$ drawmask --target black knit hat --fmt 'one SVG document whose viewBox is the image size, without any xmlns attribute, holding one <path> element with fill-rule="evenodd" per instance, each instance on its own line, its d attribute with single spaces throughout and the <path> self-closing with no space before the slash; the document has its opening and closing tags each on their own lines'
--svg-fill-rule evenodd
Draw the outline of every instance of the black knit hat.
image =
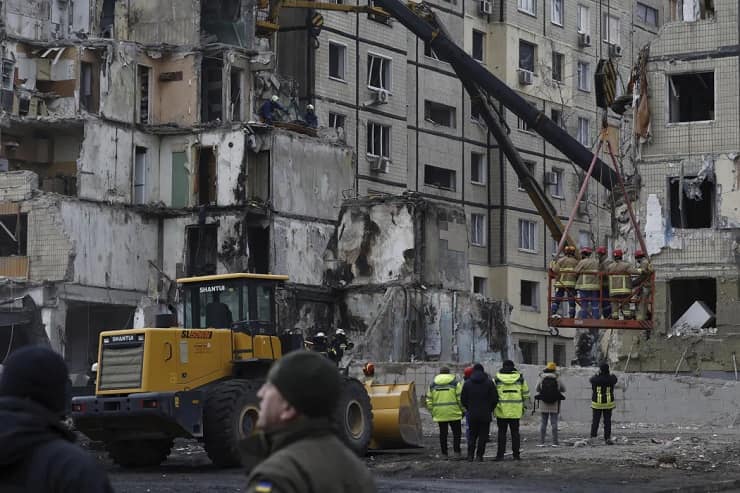
<svg viewBox="0 0 740 493">
<path fill-rule="evenodd" d="M 511 360 L 505 360 L 504 362 L 503 360 L 502 368 L 505 370 L 513 370 L 515 369 L 515 365 L 513 361 Z"/>
<path fill-rule="evenodd" d="M 608 364 L 606 363 L 602 363 L 600 366 L 600 372 L 603 374 L 609 374 L 610 370 L 610 368 Z"/>
<path fill-rule="evenodd" d="M 0 379 L 0 395 L 28 398 L 43 406 L 55 414 L 64 414 L 67 409 L 71 396 L 68 390 L 69 382 L 68 369 L 63 359 L 59 354 L 48 348 L 40 346 L 26 346 L 15 351 L 4 361 L 2 375 Z"/>
<path fill-rule="evenodd" d="M 267 380 L 277 388 L 285 399 L 299 412 L 309 417 L 327 417 L 331 415 L 335 407 L 341 391 L 341 379 L 337 367 L 325 357 L 316 352 L 304 351 L 294 351 L 281 358 L 273 365 L 268 374 Z"/>
</svg>

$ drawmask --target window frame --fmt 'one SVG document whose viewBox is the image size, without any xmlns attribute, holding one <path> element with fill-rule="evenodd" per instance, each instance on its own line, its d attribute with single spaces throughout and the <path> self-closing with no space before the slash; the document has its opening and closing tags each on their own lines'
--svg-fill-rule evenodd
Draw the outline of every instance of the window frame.
<svg viewBox="0 0 740 493">
<path fill-rule="evenodd" d="M 577 89 L 584 92 L 591 92 L 590 75 L 590 62 L 578 60 L 576 67 L 577 77 Z M 582 72 L 585 68 L 585 74 Z"/>
<path fill-rule="evenodd" d="M 478 294 L 482 296 L 487 297 L 487 288 L 488 278 L 479 276 L 473 276 L 472 287 L 472 291 L 474 294 Z M 478 285 L 480 289 L 476 289 L 476 285 Z"/>
<path fill-rule="evenodd" d="M 328 72 L 328 77 L 329 79 L 341 82 L 347 82 L 346 78 L 347 72 L 347 59 L 348 45 L 331 39 L 328 42 L 329 47 L 328 51 L 329 55 Z M 336 76 L 332 75 L 331 70 L 331 60 L 332 62 L 331 51 L 333 46 L 336 47 L 341 48 L 342 59 L 341 64 L 341 68 L 342 76 Z"/>
<path fill-rule="evenodd" d="M 717 121 L 718 98 L 717 89 L 717 75 L 715 69 L 709 69 L 705 70 L 696 70 L 672 73 L 666 73 L 666 99 L 665 116 L 666 126 L 669 127 L 680 125 L 703 124 L 711 123 Z M 671 108 L 674 100 L 674 92 L 678 92 L 678 90 L 674 91 L 675 87 L 673 80 L 674 77 L 690 76 L 692 75 L 697 76 L 701 74 L 711 74 L 712 78 L 713 91 L 712 96 L 712 118 L 700 120 L 680 120 L 680 106 L 678 110 L 677 120 L 673 120 L 672 112 Z"/>
<path fill-rule="evenodd" d="M 637 1 L 635 4 L 635 17 L 638 23 L 655 28 L 659 28 L 659 10 L 651 6 L 641 2 Z M 647 22 L 647 13 L 650 11 L 654 12 L 655 18 L 655 23 Z M 641 19 L 639 14 L 641 6 L 644 10 L 643 20 Z"/>
<path fill-rule="evenodd" d="M 577 139 L 580 143 L 590 149 L 591 144 L 590 125 L 590 119 L 582 116 L 578 116 L 577 123 Z"/>
<path fill-rule="evenodd" d="M 590 7 L 582 4 L 577 4 L 577 33 L 590 34 L 591 32 L 591 26 Z M 584 12 L 585 14 L 585 30 L 584 27 Z"/>
<path fill-rule="evenodd" d="M 525 70 L 529 71 L 533 73 L 536 65 L 537 45 L 526 40 L 520 38 L 518 48 L 518 70 Z M 531 47 L 532 52 L 531 55 L 531 68 L 523 66 L 522 57 L 522 47 Z"/>
<path fill-rule="evenodd" d="M 551 9 L 550 16 L 551 24 L 556 25 L 560 27 L 564 27 L 564 20 L 565 16 L 564 10 L 565 4 L 564 0 L 550 0 Z M 555 21 L 556 14 L 556 5 L 560 5 L 559 23 Z"/>
<path fill-rule="evenodd" d="M 564 185 L 563 181 L 564 175 L 564 169 L 554 167 L 550 170 L 552 174 L 557 177 L 557 181 L 550 184 L 551 188 L 551 196 L 555 198 L 562 199 L 564 198 Z"/>
<path fill-rule="evenodd" d="M 392 125 L 387 125 L 374 121 L 368 120 L 366 126 L 366 156 L 373 158 L 377 158 L 382 157 L 390 160 L 391 152 L 391 141 L 390 137 Z M 380 154 L 376 154 L 372 152 L 367 145 L 372 134 L 373 146 L 373 150 L 374 152 L 375 132 L 375 128 L 380 129 Z M 383 140 L 387 135 L 387 155 L 383 154 Z M 387 133 L 384 135 L 384 131 Z"/>
<path fill-rule="evenodd" d="M 518 250 L 522 252 L 534 254 L 538 253 L 537 250 L 537 228 L 538 224 L 536 220 L 532 220 L 519 218 L 518 223 Z M 526 242 L 523 242 L 524 234 L 523 226 L 527 226 L 526 236 L 528 237 Z M 531 243 L 530 245 L 526 245 L 523 243 Z"/>
<path fill-rule="evenodd" d="M 328 114 L 328 127 L 337 129 L 340 128 L 345 128 L 346 120 L 346 115 L 344 114 L 330 111 Z M 340 117 L 342 125 L 336 125 L 337 119 L 339 119 Z"/>
<path fill-rule="evenodd" d="M 390 93 L 392 90 L 393 85 L 392 76 L 392 58 L 382 54 L 374 52 L 368 52 L 367 87 L 368 89 L 376 91 L 384 90 Z M 370 63 L 372 58 L 380 60 L 382 64 L 381 65 L 379 77 L 382 86 L 375 86 L 371 84 L 372 76 L 372 69 L 374 65 Z M 382 72 L 387 70 L 387 74 L 385 75 L 387 87 L 382 87 L 383 80 L 383 76 Z"/>
<path fill-rule="evenodd" d="M 424 186 L 446 191 L 453 192 L 457 192 L 457 175 L 456 170 L 430 164 L 424 164 Z M 439 170 L 447 173 L 450 179 L 447 186 L 440 184 L 433 183 L 428 180 L 429 176 L 429 172 L 434 171 L 428 168 L 432 168 L 435 170 Z"/>
<path fill-rule="evenodd" d="M 471 151 L 470 155 L 471 169 L 471 183 L 477 185 L 486 185 L 487 181 L 487 177 L 485 161 L 485 154 L 480 152 Z M 474 162 L 474 156 L 477 156 L 478 178 L 480 179 L 476 180 L 473 177 Z"/>
<path fill-rule="evenodd" d="M 524 159 L 523 162 L 528 169 L 530 173 L 536 180 L 536 174 L 535 176 L 537 163 L 538 162 Z M 526 189 L 522 185 L 521 181 L 517 176 L 517 190 L 521 192 L 526 192 Z"/>
<path fill-rule="evenodd" d="M 132 204 L 139 205 L 147 204 L 147 176 L 148 154 L 149 149 L 143 146 L 135 146 L 134 153 L 134 166 L 132 180 Z M 139 156 L 142 156 L 141 163 L 141 167 L 139 164 Z M 143 152 L 138 151 L 143 148 Z"/>
<path fill-rule="evenodd" d="M 486 52 L 485 48 L 486 42 L 487 37 L 485 32 L 474 29 L 472 31 L 472 36 L 471 57 L 477 61 L 485 64 L 485 56 Z M 480 43 L 480 58 L 475 56 L 476 52 L 476 34 L 479 35 Z"/>
<path fill-rule="evenodd" d="M 621 45 L 621 18 L 604 11 L 602 19 L 602 35 L 603 41 L 608 44 L 615 45 Z M 616 30 L 615 34 L 616 40 L 612 38 L 612 21 L 616 21 Z"/>
<path fill-rule="evenodd" d="M 539 293 L 540 287 L 540 283 L 536 281 L 532 281 L 527 279 L 520 279 L 520 309 L 525 309 L 523 310 L 530 311 L 539 312 L 540 308 L 540 299 Z M 531 305 L 524 304 L 522 298 L 523 298 L 525 283 L 529 287 L 530 291 L 530 296 L 532 303 Z"/>
<path fill-rule="evenodd" d="M 559 52 L 553 51 L 552 54 L 552 62 L 551 77 L 553 81 L 560 83 L 564 83 L 565 59 L 565 55 Z M 555 67 L 558 67 L 559 78 L 555 78 L 556 72 Z M 555 63 L 557 59 L 559 63 Z"/>
<path fill-rule="evenodd" d="M 439 102 L 425 99 L 424 102 L 424 120 L 435 125 L 453 129 L 457 128 L 457 115 L 456 108 Z M 431 113 L 436 110 L 437 111 L 447 111 L 449 119 L 449 124 L 436 121 L 432 118 Z"/>
<path fill-rule="evenodd" d="M 471 213 L 471 229 L 470 242 L 472 246 L 483 247 L 487 246 L 486 222 L 486 218 L 485 214 L 477 213 Z"/>
<path fill-rule="evenodd" d="M 517 0 L 517 10 L 520 12 L 536 17 L 537 15 L 537 0 Z M 527 8 L 531 6 L 531 10 Z"/>
</svg>

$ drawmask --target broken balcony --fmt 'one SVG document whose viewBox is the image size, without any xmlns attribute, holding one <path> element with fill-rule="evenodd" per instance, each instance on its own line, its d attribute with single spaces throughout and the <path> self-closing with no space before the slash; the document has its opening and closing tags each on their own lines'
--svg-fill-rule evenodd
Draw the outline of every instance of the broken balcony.
<svg viewBox="0 0 740 493">
<path fill-rule="evenodd" d="M 201 0 L 201 44 L 211 44 L 215 43 L 231 45 L 247 48 L 251 48 L 254 31 L 251 10 L 251 2 L 244 0 L 217 0 L 209 1 Z"/>
</svg>

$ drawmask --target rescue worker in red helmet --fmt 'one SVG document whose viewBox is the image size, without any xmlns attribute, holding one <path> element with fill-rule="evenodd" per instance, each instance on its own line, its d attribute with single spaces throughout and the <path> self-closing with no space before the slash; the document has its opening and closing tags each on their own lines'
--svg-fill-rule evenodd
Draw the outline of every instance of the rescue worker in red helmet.
<svg viewBox="0 0 740 493">
<path fill-rule="evenodd" d="M 614 260 L 607 270 L 609 281 L 609 297 L 611 301 L 612 308 L 611 319 L 619 319 L 620 308 L 624 319 L 631 319 L 633 315 L 629 305 L 632 292 L 631 276 L 640 274 L 640 270 L 633 267 L 630 263 L 623 260 L 623 253 L 621 249 L 616 249 L 613 253 Z"/>
<path fill-rule="evenodd" d="M 648 308 L 652 292 L 651 289 L 651 279 L 653 272 L 653 268 L 649 260 L 641 249 L 635 250 L 635 258 L 638 268 L 641 272 L 633 282 L 634 285 L 639 285 L 638 294 L 636 301 L 637 305 L 637 311 L 636 320 L 648 320 L 650 315 Z"/>
<path fill-rule="evenodd" d="M 579 318 L 583 319 L 588 318 L 592 318 L 596 319 L 600 318 L 599 311 L 599 294 L 600 290 L 599 269 L 599 264 L 598 259 L 591 257 L 592 249 L 588 247 L 581 247 L 581 259 L 575 269 L 577 276 L 576 288 L 581 305 L 581 309 L 579 313 Z"/>
<path fill-rule="evenodd" d="M 550 271 L 552 275 L 556 276 L 554 284 L 555 290 L 555 296 L 552 301 L 550 314 L 554 317 L 559 317 L 558 310 L 561 302 L 567 294 L 569 318 L 575 318 L 575 288 L 577 277 L 575 270 L 578 261 L 575 257 L 575 247 L 567 244 L 564 248 L 564 255 L 557 259 L 552 261 L 550 265 Z"/>
<path fill-rule="evenodd" d="M 599 246 L 596 251 L 599 262 L 599 269 L 601 273 L 601 308 L 603 317 L 606 318 L 610 317 L 611 313 L 611 304 L 609 298 L 608 276 L 606 273 L 613 261 L 609 258 L 607 246 Z"/>
</svg>

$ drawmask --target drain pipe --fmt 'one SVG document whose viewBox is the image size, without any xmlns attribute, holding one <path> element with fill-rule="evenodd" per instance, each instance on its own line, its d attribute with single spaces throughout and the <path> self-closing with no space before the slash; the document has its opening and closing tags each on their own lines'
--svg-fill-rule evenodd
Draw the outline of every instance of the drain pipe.
<svg viewBox="0 0 740 493">
<path fill-rule="evenodd" d="M 738 371 L 737 364 L 736 353 L 734 352 L 733 351 L 732 355 L 734 370 L 735 380 L 738 381 Z"/>
</svg>

